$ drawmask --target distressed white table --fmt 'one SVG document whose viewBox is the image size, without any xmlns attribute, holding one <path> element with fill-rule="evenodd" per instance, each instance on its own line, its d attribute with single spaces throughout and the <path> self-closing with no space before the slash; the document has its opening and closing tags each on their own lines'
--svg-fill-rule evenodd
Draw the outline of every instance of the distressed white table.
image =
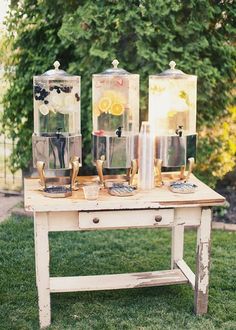
<svg viewBox="0 0 236 330">
<path fill-rule="evenodd" d="M 40 328 L 47 327 L 51 322 L 50 293 L 59 292 L 66 292 L 119 289 L 189 283 L 194 291 L 194 309 L 196 314 L 200 315 L 207 312 L 208 302 L 211 220 L 212 216 L 211 207 L 217 205 L 222 205 L 225 200 L 222 196 L 215 192 L 192 175 L 190 180 L 198 185 L 198 190 L 192 194 L 175 194 L 169 191 L 167 187 L 156 188 L 148 192 L 139 192 L 134 196 L 123 198 L 108 195 L 107 190 L 102 190 L 97 201 L 86 201 L 81 189 L 68 198 L 62 199 L 56 199 L 44 197 L 39 189 L 38 179 L 25 179 L 25 209 L 34 212 L 35 254 L 36 268 L 36 277 L 38 293 Z M 124 274 L 68 277 L 50 277 L 49 268 L 49 248 L 48 233 L 52 231 L 69 231 L 115 229 L 140 228 L 156 228 L 158 227 L 168 227 L 172 229 L 172 242 L 171 265 L 170 270 L 139 273 Z M 184 249 L 184 230 L 186 226 L 197 227 L 196 267 L 195 275 L 183 259 Z M 84 180 L 91 180 L 91 177 L 80 177 L 80 183 Z"/>
</svg>

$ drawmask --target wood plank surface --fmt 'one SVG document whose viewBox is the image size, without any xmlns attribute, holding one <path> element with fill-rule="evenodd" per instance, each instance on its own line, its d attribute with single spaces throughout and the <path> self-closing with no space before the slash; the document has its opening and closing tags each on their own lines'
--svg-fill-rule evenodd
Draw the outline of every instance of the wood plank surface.
<svg viewBox="0 0 236 330">
<path fill-rule="evenodd" d="M 108 275 L 79 276 L 77 277 L 50 277 L 50 292 L 65 292 L 88 291 L 106 290 L 117 289 L 139 288 L 144 287 L 157 286 L 188 283 L 188 279 L 184 275 L 179 269 L 171 270 L 149 272 Z"/>
<path fill-rule="evenodd" d="M 170 181 L 166 180 L 164 186 L 160 188 L 155 188 L 149 191 L 138 191 L 134 196 L 122 197 L 112 196 L 108 194 L 107 189 L 101 189 L 100 191 L 98 200 L 94 201 L 85 200 L 82 188 L 77 191 L 74 191 L 71 197 L 65 198 L 50 198 L 43 196 L 42 189 L 38 179 L 25 179 L 25 209 L 29 211 L 68 211 L 83 210 L 87 211 L 92 210 L 136 209 L 155 209 L 169 207 L 187 207 L 223 205 L 226 199 L 220 195 L 199 180 L 193 175 L 190 176 L 190 181 L 198 186 L 196 192 L 189 194 L 180 194 L 171 192 L 168 187 Z M 82 184 L 87 181 L 97 180 L 95 176 L 91 177 L 79 177 L 79 182 Z"/>
</svg>

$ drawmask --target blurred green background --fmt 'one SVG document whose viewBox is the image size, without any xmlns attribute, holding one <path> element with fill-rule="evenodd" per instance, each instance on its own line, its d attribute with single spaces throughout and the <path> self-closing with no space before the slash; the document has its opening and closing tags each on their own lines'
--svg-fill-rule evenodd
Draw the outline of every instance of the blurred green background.
<svg viewBox="0 0 236 330">
<path fill-rule="evenodd" d="M 120 66 L 131 72 L 140 74 L 141 83 L 140 120 L 147 119 L 148 103 L 148 76 L 166 69 L 170 60 L 176 60 L 178 68 L 189 74 L 196 74 L 198 78 L 197 130 L 198 134 L 198 146 L 196 174 L 207 183 L 214 187 L 217 181 L 234 168 L 236 152 L 236 108 L 234 100 L 235 64 L 236 60 L 235 39 L 236 32 L 235 25 L 236 2 L 223 0 L 219 1 L 194 0 L 186 1 L 151 0 L 129 1 L 120 0 L 92 1 L 59 0 L 55 1 L 25 0 L 20 2 L 12 1 L 6 21 L 7 30 L 2 34 L 0 43 L 1 61 L 5 68 L 8 88 L 3 97 L 4 112 L 1 119 L 2 131 L 10 137 L 19 141 L 11 157 L 11 170 L 27 169 L 32 163 L 31 138 L 33 130 L 33 110 L 32 77 L 50 69 L 55 60 L 59 60 L 63 69 L 82 76 L 81 98 L 83 149 L 83 173 L 88 173 L 92 170 L 91 159 L 91 138 L 92 120 L 91 97 L 91 75 L 102 71 L 109 66 L 114 57 L 119 59 Z"/>
</svg>

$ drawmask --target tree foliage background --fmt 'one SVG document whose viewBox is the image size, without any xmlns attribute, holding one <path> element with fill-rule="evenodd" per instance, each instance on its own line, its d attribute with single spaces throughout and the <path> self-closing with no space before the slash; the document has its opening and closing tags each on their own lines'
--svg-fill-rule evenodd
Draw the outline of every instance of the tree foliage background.
<svg viewBox="0 0 236 330">
<path fill-rule="evenodd" d="M 12 168 L 27 168 L 31 159 L 31 137 L 33 125 L 32 76 L 40 74 L 52 67 L 54 60 L 59 60 L 63 69 L 82 76 L 82 91 L 81 96 L 83 147 L 85 170 L 91 166 L 90 150 L 91 146 L 91 74 L 100 72 L 109 67 L 112 59 L 119 58 L 120 66 L 133 73 L 139 73 L 141 82 L 141 99 L 140 104 L 141 120 L 147 119 L 148 103 L 148 75 L 163 71 L 168 67 L 169 61 L 174 59 L 180 69 L 187 73 L 198 75 L 198 131 L 199 135 L 197 165 L 196 171 L 199 177 L 214 186 L 216 180 L 232 169 L 235 163 L 236 147 L 236 109 L 234 105 L 233 84 L 235 80 L 235 68 L 236 54 L 234 38 L 236 34 L 235 23 L 236 3 L 230 0 L 213 1 L 205 0 L 136 0 L 76 1 L 25 0 L 23 1 L 14 1 L 7 19 L 8 34 L 7 45 L 11 44 L 11 54 L 4 60 L 6 67 L 15 67 L 15 73 L 7 73 L 10 86 L 4 98 L 3 128 L 10 137 L 18 139 L 17 147 L 12 157 Z M 4 44 L 0 50 L 4 53 Z"/>
</svg>

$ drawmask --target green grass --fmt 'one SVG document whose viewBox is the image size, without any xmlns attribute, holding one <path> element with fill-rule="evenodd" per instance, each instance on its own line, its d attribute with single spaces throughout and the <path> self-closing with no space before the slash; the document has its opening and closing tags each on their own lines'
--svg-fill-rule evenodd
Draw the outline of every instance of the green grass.
<svg viewBox="0 0 236 330">
<path fill-rule="evenodd" d="M 187 329 L 206 330 L 217 329 L 232 330 L 236 328 L 236 234 L 232 232 L 213 231 L 211 273 L 209 300 L 209 313 L 202 317 L 195 316 L 193 312 L 193 292 L 189 285 L 183 285 L 125 290 L 58 294 L 51 295 L 52 317 L 52 324 L 48 329 L 141 329 Z M 170 231 L 163 230 L 136 229 L 138 230 L 88 232 L 50 233 L 51 263 L 51 274 L 55 276 L 64 276 L 146 271 L 152 270 L 169 269 L 170 261 Z M 35 282 L 33 224 L 31 220 L 12 218 L 0 225 L 0 329 L 38 329 L 38 317 L 37 294 Z M 196 235 L 194 231 L 187 231 L 185 235 L 185 258 L 189 265 L 194 268 L 194 256 Z"/>
</svg>

